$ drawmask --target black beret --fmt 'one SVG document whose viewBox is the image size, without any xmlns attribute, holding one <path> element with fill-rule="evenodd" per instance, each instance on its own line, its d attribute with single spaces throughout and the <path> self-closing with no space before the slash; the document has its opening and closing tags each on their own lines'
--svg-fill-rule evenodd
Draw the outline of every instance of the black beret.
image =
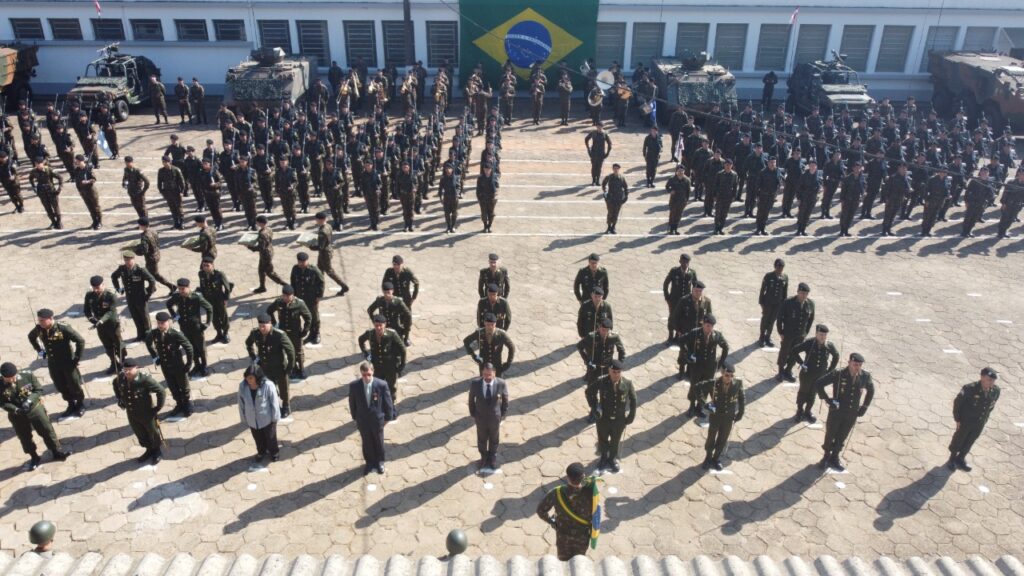
<svg viewBox="0 0 1024 576">
<path fill-rule="evenodd" d="M 303 262 L 308 261 L 309 257 L 309 254 L 305 252 L 301 252 L 297 254 L 297 260 L 301 262 Z"/>
<path fill-rule="evenodd" d="M 179 278 L 176 283 L 178 287 L 189 287 L 190 285 L 190 280 L 187 278 Z"/>
<path fill-rule="evenodd" d="M 214 143 L 215 142 L 211 139 L 207 139 L 206 142 L 207 145 L 210 145 Z"/>
<path fill-rule="evenodd" d="M 44 319 L 52 319 L 55 313 L 50 309 L 46 308 L 42 308 L 37 311 L 37 317 Z"/>
<path fill-rule="evenodd" d="M 859 353 L 855 352 L 850 354 L 849 359 L 850 361 L 855 362 L 859 362 L 863 363 L 865 361 L 863 356 Z"/>
<path fill-rule="evenodd" d="M 318 220 L 323 220 L 327 218 L 327 213 L 324 211 L 320 211 L 315 214 L 315 218 Z"/>
<path fill-rule="evenodd" d="M 827 325 L 821 324 L 817 324 L 816 327 L 816 332 L 827 333 L 829 332 L 829 327 L 828 329 Z"/>
<path fill-rule="evenodd" d="M 167 155 L 165 155 L 161 157 L 161 161 L 164 162 L 169 162 L 171 161 L 171 157 Z"/>
<path fill-rule="evenodd" d="M 214 257 L 210 256 L 203 256 L 201 260 L 202 263 L 212 263 L 215 261 Z"/>
<path fill-rule="evenodd" d="M 729 374 L 735 373 L 735 366 L 734 364 L 730 362 L 731 363 L 726 363 L 722 370 L 723 373 L 731 373 Z"/>
<path fill-rule="evenodd" d="M 268 222 L 268 218 L 264 215 L 260 215 L 256 217 L 256 222 L 261 223 L 266 223 Z"/>
<path fill-rule="evenodd" d="M 499 260 L 499 256 L 495 253 L 492 253 L 488 255 L 489 262 L 490 261 L 495 261 Z"/>
<path fill-rule="evenodd" d="M 401 255 L 394 255 L 392 259 L 392 264 L 400 264 L 404 263 L 404 260 Z"/>
<path fill-rule="evenodd" d="M 781 258 L 777 258 L 774 262 L 774 267 L 784 267 L 785 263 L 783 259 Z"/>
<path fill-rule="evenodd" d="M 4 362 L 0 367 L 0 376 L 9 377 L 14 377 L 17 373 L 17 369 L 14 364 L 9 362 Z"/>
<path fill-rule="evenodd" d="M 487 285 L 487 292 L 491 292 L 496 293 L 500 290 L 499 289 L 498 285 L 494 283 L 491 283 Z"/>
<path fill-rule="evenodd" d="M 74 159 L 77 161 L 84 161 L 85 159 L 84 155 L 80 154 L 76 154 Z"/>
<path fill-rule="evenodd" d="M 186 147 L 186 151 L 189 152 L 195 152 L 195 148 L 192 146 L 190 145 Z"/>
<path fill-rule="evenodd" d="M 90 284 L 92 287 L 96 287 L 100 286 L 103 282 L 103 277 L 98 275 L 97 275 L 90 277 Z"/>
<path fill-rule="evenodd" d="M 497 321 L 497 320 L 496 316 L 492 313 L 486 313 L 484 316 L 484 322 L 487 323 L 493 323 Z"/>
<path fill-rule="evenodd" d="M 124 156 L 124 160 L 126 163 L 133 162 L 134 160 L 133 156 L 128 155 L 130 156 Z"/>
<path fill-rule="evenodd" d="M 123 361 L 122 366 L 125 368 L 129 368 L 138 367 L 138 364 L 136 360 L 131 358 L 128 358 Z"/>
<path fill-rule="evenodd" d="M 600 326 L 604 328 L 612 329 L 613 325 L 613 321 L 612 320 L 608 318 L 604 318 L 601 322 Z"/>
<path fill-rule="evenodd" d="M 295 292 L 294 287 L 289 284 L 286 284 L 282 286 L 282 294 L 287 295 L 293 295 Z"/>
<path fill-rule="evenodd" d="M 623 364 L 620 360 L 616 359 L 612 359 L 610 364 L 610 368 L 621 371 L 623 368 Z"/>
<path fill-rule="evenodd" d="M 261 324 L 268 324 L 272 323 L 272 319 L 268 314 L 262 313 L 257 318 L 258 323 Z"/>
<path fill-rule="evenodd" d="M 173 140 L 178 140 L 179 138 L 180 137 L 176 134 L 172 134 L 171 136 L 170 134 L 170 139 Z"/>
<path fill-rule="evenodd" d="M 203 215 L 197 215 L 193 217 L 193 222 L 196 223 L 205 223 L 207 218 Z"/>
<path fill-rule="evenodd" d="M 386 291 L 389 290 L 394 290 L 394 284 L 391 282 L 384 282 L 382 285 L 382 289 Z"/>
<path fill-rule="evenodd" d="M 809 285 L 801 281 L 798 285 L 798 292 L 808 292 L 811 290 L 810 289 Z"/>
<path fill-rule="evenodd" d="M 693 288 L 703 289 L 707 286 L 703 282 L 698 280 L 693 284 Z"/>
<path fill-rule="evenodd" d="M 725 158 L 724 160 L 724 164 L 729 165 L 733 164 L 733 160 L 730 158 Z"/>
<path fill-rule="evenodd" d="M 705 323 L 709 323 L 713 325 L 714 325 L 718 322 L 717 321 L 713 314 L 708 314 L 704 317 L 703 322 Z"/>
<path fill-rule="evenodd" d="M 572 463 L 567 467 L 566 472 L 568 478 L 576 482 L 582 480 L 585 475 L 585 469 L 582 464 L 578 463 Z"/>
<path fill-rule="evenodd" d="M 684 261 L 688 262 L 691 261 L 691 256 L 685 253 L 680 255 L 680 261 Z"/>
<path fill-rule="evenodd" d="M 595 286 L 592 290 L 592 294 L 604 295 L 605 293 L 604 289 L 603 288 L 599 286 Z"/>
<path fill-rule="evenodd" d="M 997 379 L 998 375 L 996 371 L 990 367 L 986 367 L 981 370 L 981 375 L 995 379 Z"/>
<path fill-rule="evenodd" d="M 155 315 L 157 322 L 163 322 L 168 321 L 172 318 L 169 313 L 165 311 L 160 311 Z"/>
<path fill-rule="evenodd" d="M 593 261 L 600 261 L 600 255 L 596 253 L 591 253 L 588 258 L 588 260 Z"/>
<path fill-rule="evenodd" d="M 373 323 L 386 323 L 386 319 L 383 315 L 379 314 L 375 314 L 372 319 Z"/>
</svg>

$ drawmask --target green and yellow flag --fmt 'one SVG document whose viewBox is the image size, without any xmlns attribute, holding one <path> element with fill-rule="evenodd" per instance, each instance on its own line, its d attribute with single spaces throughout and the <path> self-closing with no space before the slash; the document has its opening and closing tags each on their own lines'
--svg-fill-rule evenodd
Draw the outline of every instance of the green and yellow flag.
<svg viewBox="0 0 1024 576">
<path fill-rule="evenodd" d="M 495 83 L 505 62 L 510 60 L 517 75 L 524 79 L 528 78 L 530 67 L 539 60 L 546 69 L 564 60 L 572 70 L 578 70 L 580 65 L 594 54 L 598 5 L 598 0 L 460 0 L 461 23 L 460 64 L 460 81 L 464 84 L 478 63 L 483 65 L 485 81 Z"/>
</svg>

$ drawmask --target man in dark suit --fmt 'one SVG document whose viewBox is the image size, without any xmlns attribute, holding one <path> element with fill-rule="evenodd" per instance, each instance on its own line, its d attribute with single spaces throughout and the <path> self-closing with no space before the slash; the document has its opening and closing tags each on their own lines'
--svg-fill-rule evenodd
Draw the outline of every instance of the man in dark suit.
<svg viewBox="0 0 1024 576">
<path fill-rule="evenodd" d="M 387 422 L 394 419 L 395 413 L 390 393 L 386 382 L 373 376 L 374 370 L 371 363 L 364 361 L 359 366 L 360 378 L 349 384 L 349 406 L 351 415 L 356 424 L 361 436 L 363 456 L 366 463 L 363 472 L 365 476 L 375 469 L 380 474 L 384 474 L 384 428 Z"/>
<path fill-rule="evenodd" d="M 497 470 L 496 452 L 499 441 L 500 424 L 507 414 L 508 404 L 508 390 L 504 380 L 497 378 L 494 365 L 490 362 L 483 364 L 482 377 L 471 380 L 469 398 L 469 411 L 476 423 L 478 449 L 481 457 L 477 468 L 484 469 Z"/>
</svg>

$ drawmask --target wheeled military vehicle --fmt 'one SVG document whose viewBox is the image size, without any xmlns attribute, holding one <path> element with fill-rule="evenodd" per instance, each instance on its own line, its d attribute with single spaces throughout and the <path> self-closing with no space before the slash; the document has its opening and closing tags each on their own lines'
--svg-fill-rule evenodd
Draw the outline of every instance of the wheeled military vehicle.
<svg viewBox="0 0 1024 576">
<path fill-rule="evenodd" d="M 103 100 L 109 100 L 112 114 L 119 122 L 127 120 L 130 114 L 130 107 L 149 102 L 151 86 L 150 77 L 155 75 L 159 80 L 160 70 L 152 61 L 145 57 L 120 53 L 117 42 L 100 49 L 102 56 L 88 64 L 84 75 L 78 78 L 75 85 L 68 93 L 68 98 L 79 100 L 83 109 L 91 108 Z"/>
<path fill-rule="evenodd" d="M 852 111 L 863 110 L 874 105 L 874 100 L 868 95 L 867 86 L 861 83 L 856 72 L 845 64 L 843 55 L 832 52 L 833 59 L 829 61 L 818 61 L 799 63 L 787 80 L 788 93 L 785 109 L 802 114 L 807 113 L 816 106 L 824 116 L 847 108 Z"/>
<path fill-rule="evenodd" d="M 967 114 L 969 122 L 974 125 L 983 113 L 988 120 L 990 127 L 999 133 L 1007 123 L 1015 134 L 1024 133 L 1024 62 L 1018 59 L 993 53 L 963 52 L 944 53 L 932 52 L 929 56 L 929 70 L 932 76 L 933 90 L 932 104 L 940 116 L 951 117 L 962 107 Z"/>
<path fill-rule="evenodd" d="M 721 104 L 723 108 L 736 106 L 735 76 L 722 65 L 709 63 L 707 54 L 703 52 L 697 55 L 685 53 L 682 58 L 665 57 L 652 59 L 651 70 L 652 77 L 658 88 L 658 94 L 669 104 L 658 106 L 657 111 L 660 121 L 666 121 L 677 107 L 682 107 L 689 113 L 710 111 L 714 104 Z"/>
<path fill-rule="evenodd" d="M 225 81 L 224 103 L 231 108 L 244 113 L 256 105 L 262 108 L 279 105 L 284 99 L 297 104 L 310 88 L 316 71 L 315 59 L 304 57 L 287 57 L 281 48 L 262 48 L 251 52 L 250 59 L 228 70 Z"/>
<path fill-rule="evenodd" d="M 14 109 L 19 101 L 23 100 L 30 101 L 32 97 L 32 89 L 30 83 L 30 79 L 35 76 L 35 68 L 38 64 L 37 52 L 39 46 L 33 46 L 15 44 L 11 45 L 0 45 L 0 96 L 7 107 Z"/>
</svg>

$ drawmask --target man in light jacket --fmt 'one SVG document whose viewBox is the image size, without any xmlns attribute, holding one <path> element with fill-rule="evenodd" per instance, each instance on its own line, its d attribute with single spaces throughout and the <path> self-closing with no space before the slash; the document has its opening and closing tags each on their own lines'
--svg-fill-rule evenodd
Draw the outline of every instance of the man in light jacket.
<svg viewBox="0 0 1024 576">
<path fill-rule="evenodd" d="M 281 417 L 281 405 L 276 383 L 267 379 L 259 365 L 252 364 L 244 373 L 244 380 L 240 383 L 238 395 L 241 421 L 249 427 L 257 447 L 255 462 L 259 466 L 267 455 L 275 462 L 279 460 L 279 447 L 277 439 L 277 424 Z"/>
</svg>

